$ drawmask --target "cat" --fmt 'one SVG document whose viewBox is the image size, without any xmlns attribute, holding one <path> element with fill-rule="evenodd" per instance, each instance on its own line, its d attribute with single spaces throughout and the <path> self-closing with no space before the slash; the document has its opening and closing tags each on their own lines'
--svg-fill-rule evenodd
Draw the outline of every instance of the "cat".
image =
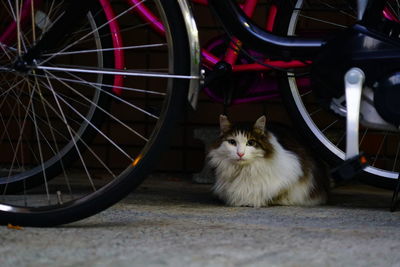
<svg viewBox="0 0 400 267">
<path fill-rule="evenodd" d="M 215 171 L 216 180 L 213 188 L 214 194 L 230 206 L 242 206 L 259 207 L 271 205 L 294 205 L 307 206 L 318 205 L 326 203 L 329 190 L 329 178 L 325 165 L 313 158 L 306 148 L 292 136 L 295 133 L 282 126 L 270 123 L 266 131 L 266 117 L 262 116 L 252 125 L 248 126 L 231 124 L 226 116 L 220 114 L 220 135 L 216 142 L 211 146 L 207 154 L 208 163 Z"/>
</svg>

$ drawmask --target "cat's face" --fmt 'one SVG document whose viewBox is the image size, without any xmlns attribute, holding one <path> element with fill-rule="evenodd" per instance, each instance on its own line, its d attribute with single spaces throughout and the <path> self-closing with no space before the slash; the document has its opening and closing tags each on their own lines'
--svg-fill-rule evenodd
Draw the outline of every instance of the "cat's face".
<svg viewBox="0 0 400 267">
<path fill-rule="evenodd" d="M 259 158 L 264 158 L 265 152 L 261 147 L 258 141 L 248 132 L 236 131 L 224 136 L 223 141 L 220 146 L 220 152 L 224 153 L 227 159 L 229 159 L 232 163 L 237 164 L 248 164 L 254 161 Z"/>
<path fill-rule="evenodd" d="M 265 127 L 265 116 L 260 117 L 252 127 L 248 127 L 246 128 L 234 126 L 229 122 L 226 116 L 220 115 L 220 123 L 221 137 L 219 145 L 216 150 L 218 157 L 223 160 L 229 160 L 231 163 L 240 165 L 249 164 L 257 160 L 266 156 L 266 153 L 270 153 L 269 149 L 270 145 L 267 139 L 264 131 Z"/>
</svg>

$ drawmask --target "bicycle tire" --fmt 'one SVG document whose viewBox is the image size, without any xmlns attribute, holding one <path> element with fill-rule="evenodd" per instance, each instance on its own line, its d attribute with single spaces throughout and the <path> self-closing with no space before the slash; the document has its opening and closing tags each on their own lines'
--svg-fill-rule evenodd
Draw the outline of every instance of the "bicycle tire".
<svg viewBox="0 0 400 267">
<path fill-rule="evenodd" d="M 96 132 L 89 124 L 82 120 L 76 127 L 75 135 L 70 139 L 75 139 L 76 142 L 64 140 L 65 144 L 61 147 L 55 142 L 55 151 L 57 152 L 45 159 L 41 159 L 27 168 L 26 166 L 17 166 L 16 170 L 23 168 L 23 171 L 12 171 L 15 167 L 15 161 L 11 162 L 9 168 L 4 161 L 1 163 L 2 168 L 0 180 L 0 192 L 7 191 L 7 193 L 19 192 L 36 186 L 42 184 L 44 178 L 49 179 L 57 176 L 75 161 L 78 155 L 75 146 L 82 148 L 82 143 L 90 143 L 95 136 Z M 95 90 L 92 94 L 86 97 L 91 97 L 92 101 L 91 105 L 87 109 L 85 117 L 90 123 L 98 127 L 102 124 L 104 117 L 97 107 L 107 108 L 111 98 L 100 90 Z M 97 3 L 90 8 L 86 17 L 89 22 L 96 27 L 105 23 L 106 19 L 103 13 L 100 5 Z M 97 49 L 101 51 L 105 47 L 112 47 L 112 41 L 107 28 L 99 29 L 97 34 L 92 35 L 97 41 L 92 41 L 97 44 Z M 56 139 L 54 131 L 51 128 L 51 123 L 57 123 L 49 119 L 53 115 L 50 110 L 44 110 L 47 114 L 47 118 L 40 117 L 36 118 L 31 117 L 32 122 L 36 119 L 41 119 L 43 123 L 40 125 L 41 132 L 49 130 L 52 131 L 53 139 Z M 106 54 L 100 52 L 97 56 L 99 58 L 96 64 L 100 67 L 109 68 L 114 66 L 114 59 L 112 53 Z M 46 17 L 47 21 L 54 19 L 46 13 L 46 6 L 50 3 L 42 3 L 37 8 L 36 12 Z M 109 77 L 105 77 L 99 74 L 95 82 L 100 83 L 110 84 Z M 27 138 L 21 139 L 21 143 L 29 143 L 28 135 L 21 126 L 19 135 Z M 3 125 L 10 125 L 10 127 L 5 127 L 4 131 L 9 132 L 8 128 L 13 127 L 12 122 L 3 122 Z M 41 145 L 37 142 L 38 149 L 31 148 L 31 154 L 38 153 Z M 12 143 L 12 136 L 8 139 L 3 136 L 2 143 Z M 15 101 L 15 105 L 22 108 L 23 104 L 19 101 Z M 13 159 L 19 157 L 18 151 L 14 151 Z M 35 91 L 42 93 L 43 88 L 36 88 Z M 57 66 L 57 61 L 52 60 L 50 64 Z M 24 37 L 27 41 L 30 34 L 25 34 Z M 18 73 L 16 75 L 35 75 Z M 24 32 L 30 32 L 30 29 L 24 29 Z M 9 21 L 4 16 L 2 21 Z M 2 110 L 8 109 L 2 105 Z M 18 60 L 11 57 L 9 60 Z M 7 72 L 14 72 L 16 70 L 11 70 Z M 104 87 L 103 90 L 111 90 Z M 3 150 L 3 154 L 9 152 Z M 26 158 L 32 155 L 25 155 Z M 9 84 L 10 88 L 14 84 Z M 45 129 L 47 123 L 49 127 Z M 44 29 L 41 34 L 43 37 Z M 64 46 L 64 43 L 59 44 Z M 40 79 L 36 76 L 35 79 Z"/>
<path fill-rule="evenodd" d="M 294 124 L 301 132 L 312 148 L 328 162 L 331 166 L 336 167 L 344 161 L 345 137 L 345 118 L 334 114 L 330 111 L 316 106 L 316 100 L 311 93 L 313 88 L 300 85 L 301 79 L 307 83 L 307 75 L 302 78 L 294 78 L 293 73 L 281 76 L 280 85 L 285 104 Z M 337 30 L 339 26 L 347 26 L 347 24 L 337 25 L 338 21 L 346 21 L 350 23 L 355 21 L 356 15 L 353 13 L 356 2 L 344 9 L 351 1 L 329 1 L 329 3 L 322 1 L 286 1 L 286 8 L 279 10 L 279 20 L 276 28 L 278 33 L 284 35 L 298 35 L 307 34 L 307 30 L 314 35 L 328 34 Z M 362 181 L 380 187 L 392 189 L 398 176 L 399 166 L 391 151 L 387 149 L 386 154 L 382 154 L 382 148 L 390 143 L 398 145 L 400 140 L 398 134 L 388 135 L 388 133 L 368 130 L 368 128 L 360 127 L 360 151 L 366 152 L 366 156 L 372 160 L 371 164 L 357 177 Z M 321 12 L 322 8 L 332 7 L 329 20 L 325 21 Z M 371 143 L 364 140 L 374 140 L 373 138 L 380 139 L 379 146 L 372 148 Z M 322 30 L 317 28 L 323 26 L 317 25 L 316 21 L 331 25 Z M 307 23 L 307 20 L 313 20 L 314 23 L 308 22 L 309 29 L 301 28 L 301 24 Z M 313 18 L 313 13 L 312 9 L 319 11 L 318 17 Z M 334 15 L 332 18 L 332 12 L 336 13 L 336 21 Z M 316 24 L 314 29 L 312 23 Z M 394 153 L 398 153 L 398 149 Z"/>
<path fill-rule="evenodd" d="M 126 70 L 103 68 L 95 70 L 110 79 L 109 83 L 102 83 L 101 87 L 121 90 L 123 93 L 108 92 L 92 82 L 82 83 L 83 89 L 93 87 L 106 94 L 112 99 L 108 110 L 98 106 L 101 116 L 105 120 L 101 128 L 89 123 L 96 133 L 95 141 L 89 145 L 83 142 L 82 146 L 75 146 L 79 159 L 67 170 L 71 176 L 61 175 L 50 181 L 46 181 L 40 186 L 17 195 L 3 193 L 0 199 L 0 223 L 29 226 L 53 226 L 72 222 L 95 214 L 107 208 L 124 197 L 140 184 L 151 169 L 165 147 L 174 121 L 181 114 L 188 88 L 189 78 L 184 76 L 189 75 L 189 49 L 186 28 L 177 2 L 161 0 L 148 5 L 157 9 L 167 31 L 166 41 L 142 32 L 147 30 L 147 26 L 138 22 L 144 29 L 130 25 L 125 26 L 126 21 L 134 20 L 129 12 L 134 7 L 117 6 L 119 12 L 115 19 L 121 20 L 126 36 L 136 38 L 124 39 L 123 50 L 128 51 L 139 49 L 138 53 L 134 52 L 128 55 L 131 60 L 127 63 Z M 124 85 L 114 88 L 113 79 L 117 75 L 124 75 Z M 68 78 L 62 77 L 64 81 L 72 80 L 76 75 L 71 75 L 73 64 L 65 64 L 62 69 L 68 69 Z M 44 64 L 33 67 L 55 73 L 61 69 L 52 70 Z M 142 55 L 147 57 L 146 67 L 138 66 Z M 90 76 L 91 68 L 80 68 L 85 72 L 82 77 Z M 147 40 L 150 44 L 140 45 L 134 42 Z M 64 96 L 55 96 L 58 100 L 68 102 Z M 69 110 L 75 116 L 79 116 L 79 110 Z M 160 45 L 153 45 L 154 40 L 160 41 Z M 74 82 L 81 81 L 76 77 Z M 109 53 L 107 49 L 102 52 Z M 70 108 L 67 103 L 62 102 Z"/>
</svg>

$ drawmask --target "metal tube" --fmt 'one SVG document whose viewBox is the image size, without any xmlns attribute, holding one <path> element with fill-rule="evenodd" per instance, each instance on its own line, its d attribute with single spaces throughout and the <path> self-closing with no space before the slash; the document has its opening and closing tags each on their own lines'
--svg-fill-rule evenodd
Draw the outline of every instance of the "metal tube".
<svg viewBox="0 0 400 267">
<path fill-rule="evenodd" d="M 234 1 L 209 0 L 209 3 L 217 15 L 228 32 L 236 36 L 244 43 L 248 43 L 261 51 L 277 54 L 289 59 L 302 58 L 309 58 L 315 56 L 320 48 L 325 43 L 323 39 L 294 37 L 290 36 L 279 36 L 264 30 L 253 23 L 237 6 Z"/>
</svg>

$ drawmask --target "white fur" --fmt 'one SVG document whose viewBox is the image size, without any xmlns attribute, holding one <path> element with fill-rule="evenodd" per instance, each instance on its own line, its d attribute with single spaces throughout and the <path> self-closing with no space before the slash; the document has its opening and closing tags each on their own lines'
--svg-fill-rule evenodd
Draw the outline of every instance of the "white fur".
<svg viewBox="0 0 400 267">
<path fill-rule="evenodd" d="M 264 150 L 251 146 L 246 146 L 247 138 L 242 133 L 228 138 L 232 138 L 237 142 L 236 145 L 232 145 L 225 141 L 217 148 L 210 151 L 208 155 L 209 163 L 216 170 L 216 182 L 213 188 L 216 195 L 217 195 L 228 204 L 234 206 L 249 206 L 256 207 L 267 206 L 268 204 L 287 205 L 314 205 L 324 203 L 324 198 L 310 199 L 310 192 L 313 188 L 313 181 L 312 177 L 306 177 L 306 182 L 299 183 L 299 178 L 304 175 L 298 156 L 293 153 L 284 149 L 278 142 L 276 138 L 271 134 L 270 142 L 274 150 L 271 157 L 264 158 Z M 240 161 L 238 152 L 245 153 Z"/>
</svg>

